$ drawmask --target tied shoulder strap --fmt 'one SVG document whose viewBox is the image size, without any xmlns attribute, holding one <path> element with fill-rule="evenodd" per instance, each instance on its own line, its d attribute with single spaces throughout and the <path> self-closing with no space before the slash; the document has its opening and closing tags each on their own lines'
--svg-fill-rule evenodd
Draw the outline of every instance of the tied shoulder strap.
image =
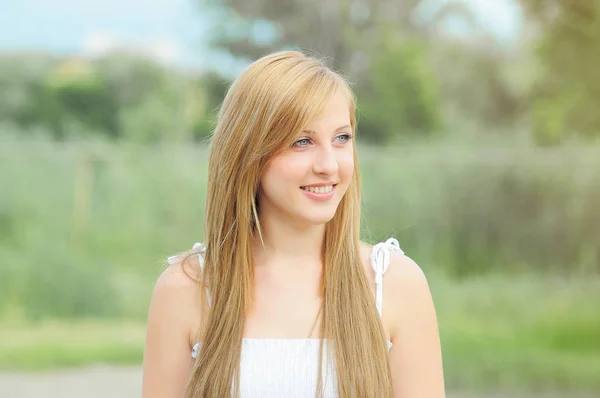
<svg viewBox="0 0 600 398">
<path fill-rule="evenodd" d="M 198 255 L 197 255 L 201 269 L 203 269 L 204 264 L 204 260 L 203 256 L 206 251 L 206 246 L 201 243 L 195 243 L 193 246 L 192 250 L 196 250 L 196 249 L 200 248 L 200 251 Z M 178 254 L 180 255 L 176 255 L 168 257 L 168 264 L 172 265 L 177 263 L 181 261 L 185 258 L 185 254 Z"/>
<path fill-rule="evenodd" d="M 383 288 L 383 274 L 387 271 L 390 260 L 390 251 L 401 252 L 399 253 L 404 254 L 403 250 L 399 246 L 398 241 L 394 238 L 390 238 L 383 242 L 374 245 L 371 252 L 371 260 L 370 258 L 371 265 L 375 272 L 376 294 L 376 306 L 380 316 L 382 315 L 382 304 L 383 298 L 382 294 Z"/>
<path fill-rule="evenodd" d="M 199 263 L 200 271 L 203 271 L 205 262 L 204 260 L 204 256 L 206 252 L 206 246 L 202 243 L 194 243 L 192 250 L 196 250 L 199 249 L 196 255 Z M 181 254 L 168 257 L 168 264 L 171 265 L 176 264 L 184 260 L 187 254 Z M 209 305 L 211 301 L 210 294 L 207 289 L 206 293 L 207 297 L 207 301 Z"/>
<path fill-rule="evenodd" d="M 201 243 L 198 243 L 198 242 L 194 244 L 192 250 L 196 250 L 196 249 L 200 248 L 200 253 L 198 254 L 198 258 L 201 271 L 204 267 L 204 254 L 206 251 L 206 246 Z"/>
</svg>

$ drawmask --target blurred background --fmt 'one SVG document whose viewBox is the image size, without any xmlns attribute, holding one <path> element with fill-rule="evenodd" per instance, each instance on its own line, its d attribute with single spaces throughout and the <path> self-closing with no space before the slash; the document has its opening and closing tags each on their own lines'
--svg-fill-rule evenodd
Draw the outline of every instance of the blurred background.
<svg viewBox="0 0 600 398">
<path fill-rule="evenodd" d="M 168 256 L 188 249 L 203 238 L 207 154 L 206 141 L 214 125 L 216 112 L 230 81 L 253 60 L 271 51 L 290 48 L 312 51 L 349 78 L 358 97 L 360 162 L 364 189 L 364 240 L 373 243 L 393 235 L 427 274 L 438 311 L 449 397 L 577 397 L 600 396 L 600 72 L 600 0 L 128 0 L 19 0 L 0 4 L 0 397 L 139 396 L 146 315 L 152 288 Z"/>
</svg>

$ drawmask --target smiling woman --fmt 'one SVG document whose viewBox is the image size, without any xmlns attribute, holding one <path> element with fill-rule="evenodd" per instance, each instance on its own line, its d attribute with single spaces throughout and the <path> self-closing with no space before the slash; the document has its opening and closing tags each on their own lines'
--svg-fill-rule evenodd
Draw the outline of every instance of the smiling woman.
<svg viewBox="0 0 600 398">
<path fill-rule="evenodd" d="M 332 219 L 352 180 L 354 165 L 354 147 L 351 141 L 353 128 L 350 123 L 349 100 L 348 93 L 338 90 L 317 117 L 310 121 L 306 128 L 298 133 L 290 149 L 282 152 L 270 160 L 261 178 L 258 201 L 262 214 L 286 214 L 289 221 L 308 222 L 314 224 L 323 224 Z"/>
<path fill-rule="evenodd" d="M 354 138 L 356 127 L 354 96 L 345 80 L 318 60 L 292 50 L 268 55 L 254 62 L 232 83 L 221 108 L 210 148 L 205 231 L 206 242 L 196 244 L 190 252 L 169 258 L 170 265 L 158 279 L 150 306 L 144 360 L 143 397 L 155 397 L 367 397 L 438 398 L 444 396 L 443 372 L 436 317 L 427 282 L 418 265 L 405 255 L 393 237 L 372 247 L 359 241 L 360 201 L 359 170 Z"/>
</svg>

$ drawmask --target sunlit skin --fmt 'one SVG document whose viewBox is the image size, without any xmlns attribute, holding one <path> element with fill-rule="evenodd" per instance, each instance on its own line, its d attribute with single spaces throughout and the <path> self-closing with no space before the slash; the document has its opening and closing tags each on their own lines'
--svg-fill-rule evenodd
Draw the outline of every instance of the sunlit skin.
<svg viewBox="0 0 600 398">
<path fill-rule="evenodd" d="M 325 223 L 332 219 L 352 179 L 354 164 L 353 132 L 351 128 L 348 97 L 338 91 L 319 115 L 298 132 L 294 144 L 285 149 L 271 160 L 260 181 L 259 202 L 259 216 L 263 241 L 256 235 L 253 247 L 255 267 L 254 300 L 246 321 L 245 337 L 270 337 L 303 338 L 309 335 L 321 302 L 318 291 L 323 263 L 320 255 L 323 240 Z M 302 188 L 316 184 L 336 185 L 330 193 L 318 195 L 307 192 Z"/>
<path fill-rule="evenodd" d="M 293 223 L 298 226 L 322 225 L 331 220 L 352 179 L 354 164 L 353 132 L 350 123 L 348 100 L 343 93 L 337 92 L 329 104 L 319 116 L 300 131 L 294 144 L 271 160 L 261 180 L 259 195 L 260 222 L 271 222 L 275 219 L 284 220 L 286 224 Z M 335 184 L 332 197 L 325 200 L 311 199 L 307 192 L 300 188 L 317 184 Z"/>
</svg>

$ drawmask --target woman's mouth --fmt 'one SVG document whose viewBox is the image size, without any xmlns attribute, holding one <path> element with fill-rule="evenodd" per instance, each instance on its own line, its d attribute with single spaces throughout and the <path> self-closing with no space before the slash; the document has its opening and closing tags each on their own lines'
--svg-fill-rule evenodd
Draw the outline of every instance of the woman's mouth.
<svg viewBox="0 0 600 398">
<path fill-rule="evenodd" d="M 300 187 L 307 197 L 313 200 L 321 201 L 325 201 L 330 199 L 334 196 L 335 192 L 335 188 L 337 184 L 329 184 L 331 185 L 313 186 L 304 186 Z"/>
<path fill-rule="evenodd" d="M 335 185 L 331 184 L 333 185 L 319 186 L 308 186 L 302 187 L 300 188 L 306 191 L 318 194 L 323 194 L 331 192 L 334 188 Z"/>
</svg>

